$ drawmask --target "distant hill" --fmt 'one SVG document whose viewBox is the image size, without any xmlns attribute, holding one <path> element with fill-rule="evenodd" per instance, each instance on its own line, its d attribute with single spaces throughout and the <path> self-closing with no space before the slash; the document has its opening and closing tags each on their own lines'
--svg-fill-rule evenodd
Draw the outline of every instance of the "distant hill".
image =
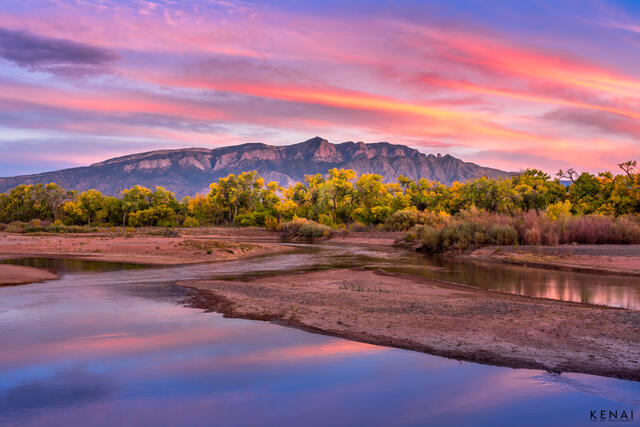
<svg viewBox="0 0 640 427">
<path fill-rule="evenodd" d="M 259 143 L 251 143 L 214 149 L 198 148 L 153 151 L 114 158 L 85 167 L 72 168 L 39 174 L 0 178 L 0 192 L 4 192 L 18 185 L 55 182 L 67 189 L 82 191 L 93 188 L 109 195 L 116 195 L 123 189 L 138 185 L 149 187 L 162 186 L 176 193 L 178 197 L 208 192 L 208 184 L 231 173 L 255 170 L 267 181 L 275 181 L 284 186 L 303 180 L 305 174 L 327 173 L 329 169 L 336 167 L 353 169 L 358 173 L 376 173 L 382 175 L 386 182 L 395 181 L 400 174 L 414 179 L 425 177 L 448 185 L 455 181 L 464 181 L 482 176 L 493 177 L 509 176 L 513 173 L 476 165 L 448 155 L 443 156 L 423 153 L 403 145 L 396 145 L 385 142 L 374 143 L 352 142 L 333 144 L 318 136 L 307 141 L 287 146 L 275 146 Z"/>
</svg>

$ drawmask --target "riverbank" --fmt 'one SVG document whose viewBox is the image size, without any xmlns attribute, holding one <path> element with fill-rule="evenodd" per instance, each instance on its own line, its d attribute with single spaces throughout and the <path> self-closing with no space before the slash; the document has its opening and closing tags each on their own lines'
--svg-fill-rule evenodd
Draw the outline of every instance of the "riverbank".
<svg viewBox="0 0 640 427">
<path fill-rule="evenodd" d="M 20 285 L 25 284 L 36 283 L 59 278 L 56 274 L 47 270 L 23 266 L 0 264 L 0 286 Z"/>
<path fill-rule="evenodd" d="M 294 249 L 279 243 L 278 235 L 266 231 L 253 229 L 212 228 L 173 230 L 162 236 L 163 229 L 143 230 L 130 234 L 108 232 L 73 234 L 47 234 L 35 235 L 0 233 L 0 257 L 6 258 L 14 256 L 65 257 L 86 260 L 154 265 L 177 265 L 235 260 L 248 257 L 279 253 Z"/>
<path fill-rule="evenodd" d="M 199 291 L 189 302 L 191 306 L 222 313 L 226 316 L 271 321 L 312 331 L 375 344 L 399 347 L 462 360 L 519 368 L 542 369 L 557 372 L 579 372 L 640 381 L 640 312 L 491 292 L 462 285 L 411 276 L 353 269 L 337 269 L 325 271 L 237 281 L 200 280 L 179 282 L 178 284 Z"/>
<path fill-rule="evenodd" d="M 465 255 L 455 256 L 459 258 L 464 258 L 477 261 L 499 262 L 508 264 L 599 274 L 610 274 L 632 276 L 640 276 L 640 245 L 562 245 L 558 246 L 546 246 L 488 247 L 475 250 Z"/>
</svg>

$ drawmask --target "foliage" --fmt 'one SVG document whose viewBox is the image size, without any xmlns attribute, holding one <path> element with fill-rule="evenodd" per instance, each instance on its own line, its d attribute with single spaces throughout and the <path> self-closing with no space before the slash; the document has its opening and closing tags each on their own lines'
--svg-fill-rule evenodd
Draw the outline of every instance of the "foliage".
<svg viewBox="0 0 640 427">
<path fill-rule="evenodd" d="M 331 236 L 333 232 L 331 228 L 322 224 L 303 218 L 296 218 L 282 225 L 281 236 L 282 240 L 300 240 L 311 241 L 319 239 L 332 237 Z"/>
<path fill-rule="evenodd" d="M 408 231 L 407 240 L 426 240 L 425 247 L 447 250 L 512 241 L 512 228 L 518 232 L 518 244 L 551 244 L 576 241 L 632 241 L 637 222 L 629 217 L 640 213 L 640 174 L 634 161 L 620 163 L 621 174 L 606 172 L 596 175 L 568 170 L 559 172 L 558 177 L 570 180 L 569 186 L 539 170 L 529 168 L 509 178 L 489 179 L 485 177 L 448 186 L 426 179 L 413 180 L 403 176 L 398 177 L 397 182 L 385 183 L 379 174 L 356 175 L 353 170 L 333 168 L 326 174 L 306 175 L 304 180 L 283 188 L 273 181 L 268 183 L 254 171 L 227 175 L 210 184 L 208 193 L 176 200 L 174 194 L 161 187 L 153 189 L 137 186 L 123 190 L 118 197 L 104 196 L 94 189 L 78 193 L 65 190 L 54 183 L 18 186 L 0 195 L 0 223 L 42 221 L 37 227 L 54 224 L 67 226 L 78 225 L 188 227 L 223 224 L 264 227 L 270 230 L 290 229 L 302 219 L 308 220 L 311 236 L 318 228 L 314 224 L 328 228 L 369 229 L 381 228 L 391 231 Z"/>
<path fill-rule="evenodd" d="M 404 237 L 404 242 L 417 244 L 421 250 L 430 253 L 438 253 L 450 251 L 458 252 L 473 248 L 490 245 L 537 245 L 542 244 L 551 245 L 576 243 L 583 244 L 631 244 L 640 243 L 640 220 L 632 216 L 613 217 L 596 214 L 582 216 L 560 215 L 555 218 L 546 213 L 532 211 L 512 216 L 475 210 L 462 212 L 451 218 L 450 221 L 433 226 L 420 224 L 413 227 Z"/>
<path fill-rule="evenodd" d="M 190 216 L 187 216 L 183 222 L 182 226 L 183 225 L 185 227 L 199 227 L 200 225 L 199 221 L 194 217 Z"/>
<path fill-rule="evenodd" d="M 405 209 L 397 211 L 387 218 L 384 224 L 384 228 L 389 231 L 406 231 L 417 225 L 427 225 L 440 224 L 446 221 L 449 216 L 450 215 L 443 211 L 438 212 L 424 211 L 419 211 L 415 209 Z"/>
</svg>

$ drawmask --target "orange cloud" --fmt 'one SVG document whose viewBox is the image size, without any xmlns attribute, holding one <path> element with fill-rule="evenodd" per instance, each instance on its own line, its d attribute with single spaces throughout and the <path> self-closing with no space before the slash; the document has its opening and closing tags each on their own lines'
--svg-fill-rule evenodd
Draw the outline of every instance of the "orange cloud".
<svg viewBox="0 0 640 427">
<path fill-rule="evenodd" d="M 458 81 L 451 81 L 430 77 L 426 77 L 422 79 L 427 83 L 436 85 L 464 92 L 470 92 L 488 95 L 508 98 L 545 104 L 552 104 L 568 106 L 585 109 L 604 111 L 635 119 L 640 119 L 640 111 L 618 108 L 586 103 L 578 101 L 574 101 L 531 93 L 519 92 L 507 89 L 498 89 L 466 82 Z"/>
</svg>

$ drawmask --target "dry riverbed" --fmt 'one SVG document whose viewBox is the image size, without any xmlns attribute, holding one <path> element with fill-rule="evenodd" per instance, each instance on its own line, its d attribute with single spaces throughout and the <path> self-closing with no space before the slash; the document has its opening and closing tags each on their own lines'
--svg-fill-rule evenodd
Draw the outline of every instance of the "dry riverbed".
<svg viewBox="0 0 640 427">
<path fill-rule="evenodd" d="M 293 274 L 243 281 L 200 280 L 180 282 L 179 285 L 199 290 L 189 302 L 192 306 L 222 313 L 226 316 L 273 321 L 317 332 L 375 344 L 405 348 L 458 359 L 513 367 L 542 369 L 560 372 L 569 371 L 640 380 L 640 312 L 504 294 L 424 278 L 353 269 L 338 269 L 304 274 Z"/>
<path fill-rule="evenodd" d="M 473 251 L 465 257 L 474 260 L 506 263 L 533 267 L 546 268 L 601 274 L 611 274 L 635 276 L 640 276 L 640 245 L 562 245 L 558 246 L 531 246 L 509 247 L 497 247 L 483 248 Z"/>
<path fill-rule="evenodd" d="M 13 256 L 67 257 L 79 259 L 152 265 L 176 265 L 233 260 L 246 257 L 278 253 L 292 248 L 277 244 L 278 238 L 273 233 L 257 230 L 240 230 L 228 228 L 183 230 L 167 236 L 138 233 L 130 235 L 106 232 L 91 234 L 62 234 L 31 235 L 0 233 L 0 257 L 6 258 Z"/>
</svg>

